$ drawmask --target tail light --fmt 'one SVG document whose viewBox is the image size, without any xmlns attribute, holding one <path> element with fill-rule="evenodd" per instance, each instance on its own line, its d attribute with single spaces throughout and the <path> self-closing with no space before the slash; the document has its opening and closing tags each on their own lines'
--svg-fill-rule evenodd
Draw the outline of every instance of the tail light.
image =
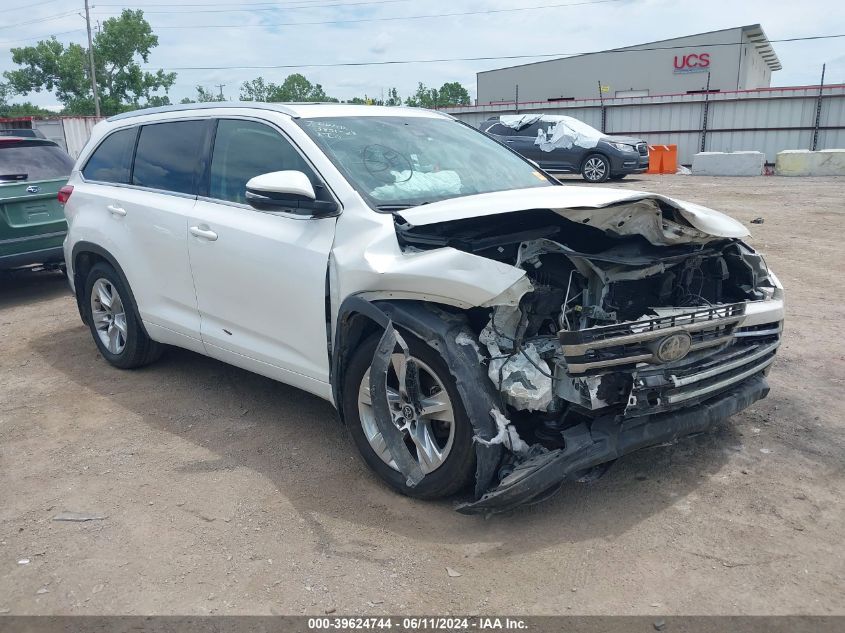
<svg viewBox="0 0 845 633">
<path fill-rule="evenodd" d="M 73 186 L 69 185 L 64 185 L 66 186 L 61 187 L 57 194 L 57 198 L 59 203 L 63 205 L 67 203 L 73 191 Z"/>
</svg>

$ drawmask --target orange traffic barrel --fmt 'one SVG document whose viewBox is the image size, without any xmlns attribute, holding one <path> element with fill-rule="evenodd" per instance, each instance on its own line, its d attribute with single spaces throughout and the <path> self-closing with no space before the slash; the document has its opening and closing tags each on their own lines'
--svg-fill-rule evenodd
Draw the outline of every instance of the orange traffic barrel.
<svg viewBox="0 0 845 633">
<path fill-rule="evenodd" d="M 649 153 L 649 167 L 646 173 L 655 174 L 674 174 L 677 170 L 677 145 L 651 145 L 648 147 Z"/>
<path fill-rule="evenodd" d="M 663 146 L 667 149 L 664 150 L 662 158 L 661 173 L 666 174 L 675 174 L 677 171 L 677 144 Z"/>
</svg>

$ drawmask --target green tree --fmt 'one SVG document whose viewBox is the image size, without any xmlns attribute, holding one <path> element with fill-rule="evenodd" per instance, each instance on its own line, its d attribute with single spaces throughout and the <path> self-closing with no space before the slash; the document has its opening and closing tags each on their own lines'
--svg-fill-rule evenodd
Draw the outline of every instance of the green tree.
<svg viewBox="0 0 845 633">
<path fill-rule="evenodd" d="M 139 107 L 169 103 L 166 93 L 175 81 L 176 74 L 159 70 L 154 73 L 143 71 L 138 60 L 148 63 L 151 51 L 158 45 L 158 39 L 143 16 L 143 11 L 125 9 L 120 16 L 105 20 L 93 43 L 96 75 L 102 113 L 108 115 Z M 70 114 L 94 114 L 94 105 L 89 72 L 87 49 L 74 43 L 65 46 L 54 37 L 31 46 L 11 49 L 13 62 L 22 68 L 3 73 L 12 89 L 21 94 L 51 90 Z M 162 89 L 165 95 L 157 94 Z"/>
<path fill-rule="evenodd" d="M 366 93 L 363 97 L 354 97 L 344 101 L 344 103 L 362 105 L 377 105 L 398 106 L 402 105 L 402 100 L 396 88 L 390 88 L 385 97 L 383 94 L 382 98 L 369 97 Z"/>
<path fill-rule="evenodd" d="M 437 95 L 436 89 L 429 89 L 421 82 L 419 82 L 416 92 L 405 99 L 405 104 L 412 107 L 418 107 L 431 108 L 435 107 Z"/>
<path fill-rule="evenodd" d="M 337 99 L 328 96 L 320 84 L 312 84 L 303 74 L 295 73 L 290 75 L 280 84 L 267 82 L 261 77 L 243 83 L 241 88 L 240 99 L 244 101 L 287 102 L 302 102 L 337 101 Z"/>
<path fill-rule="evenodd" d="M 384 105 L 389 106 L 398 106 L 402 105 L 402 100 L 398 93 L 397 88 L 393 87 L 388 90 L 387 96 L 384 102 Z"/>
<path fill-rule="evenodd" d="M 437 106 L 458 105 L 470 105 L 470 97 L 467 89 L 458 82 L 446 82 L 440 89 L 437 96 Z"/>
<path fill-rule="evenodd" d="M 414 107 L 434 108 L 452 105 L 469 105 L 470 99 L 468 91 L 458 82 L 446 82 L 439 90 L 435 88 L 427 88 L 421 81 L 415 93 L 405 100 L 406 105 Z"/>
<path fill-rule="evenodd" d="M 266 102 L 271 101 L 272 92 L 276 89 L 275 83 L 266 84 L 262 76 L 257 78 L 243 83 L 241 89 L 240 96 L 240 100 L 245 101 L 251 101 Z"/>
<path fill-rule="evenodd" d="M 14 96 L 14 92 L 8 84 L 0 83 L 0 117 L 11 117 L 34 116 L 44 117 L 47 116 L 55 116 L 56 113 L 45 109 L 28 102 L 18 103 L 10 103 L 9 100 Z"/>
<path fill-rule="evenodd" d="M 11 89 L 8 84 L 0 82 L 0 112 L 4 112 L 9 106 L 8 100 L 10 99 L 13 93 Z M 8 115 L 3 114 L 4 117 Z"/>
<path fill-rule="evenodd" d="M 179 102 L 183 104 L 213 102 L 220 102 L 225 101 L 225 97 L 221 93 L 216 94 L 201 85 L 196 85 L 196 94 L 194 99 L 187 97 L 184 98 Z"/>
</svg>

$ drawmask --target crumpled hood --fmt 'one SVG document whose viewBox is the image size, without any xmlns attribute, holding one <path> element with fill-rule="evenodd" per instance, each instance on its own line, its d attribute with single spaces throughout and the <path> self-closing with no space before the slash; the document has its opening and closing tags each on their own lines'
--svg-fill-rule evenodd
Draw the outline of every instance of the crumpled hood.
<svg viewBox="0 0 845 633">
<path fill-rule="evenodd" d="M 742 223 L 724 214 L 693 203 L 677 200 L 653 193 L 609 188 L 566 186 L 561 185 L 512 190 L 454 198 L 407 209 L 396 214 L 414 227 L 458 220 L 538 209 L 550 209 L 568 219 L 621 235 L 641 234 L 654 244 L 663 245 L 708 241 L 714 238 L 742 238 L 750 234 Z M 659 208 L 661 203 L 675 211 L 670 218 Z"/>
</svg>

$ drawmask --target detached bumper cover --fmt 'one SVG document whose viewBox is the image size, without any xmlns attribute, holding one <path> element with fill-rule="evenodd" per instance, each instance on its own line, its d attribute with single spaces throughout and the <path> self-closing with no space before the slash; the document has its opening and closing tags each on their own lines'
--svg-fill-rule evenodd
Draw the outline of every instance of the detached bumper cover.
<svg viewBox="0 0 845 633">
<path fill-rule="evenodd" d="M 563 431 L 566 448 L 542 453 L 522 462 L 493 489 L 476 501 L 459 505 L 456 510 L 465 514 L 485 514 L 502 512 L 546 498 L 555 492 L 564 481 L 578 478 L 586 470 L 641 448 L 652 446 L 704 431 L 716 423 L 726 419 L 768 395 L 769 387 L 763 376 L 755 376 L 712 398 L 695 406 L 675 411 L 620 419 L 618 415 L 596 418 L 589 426 L 582 424 Z"/>
</svg>

